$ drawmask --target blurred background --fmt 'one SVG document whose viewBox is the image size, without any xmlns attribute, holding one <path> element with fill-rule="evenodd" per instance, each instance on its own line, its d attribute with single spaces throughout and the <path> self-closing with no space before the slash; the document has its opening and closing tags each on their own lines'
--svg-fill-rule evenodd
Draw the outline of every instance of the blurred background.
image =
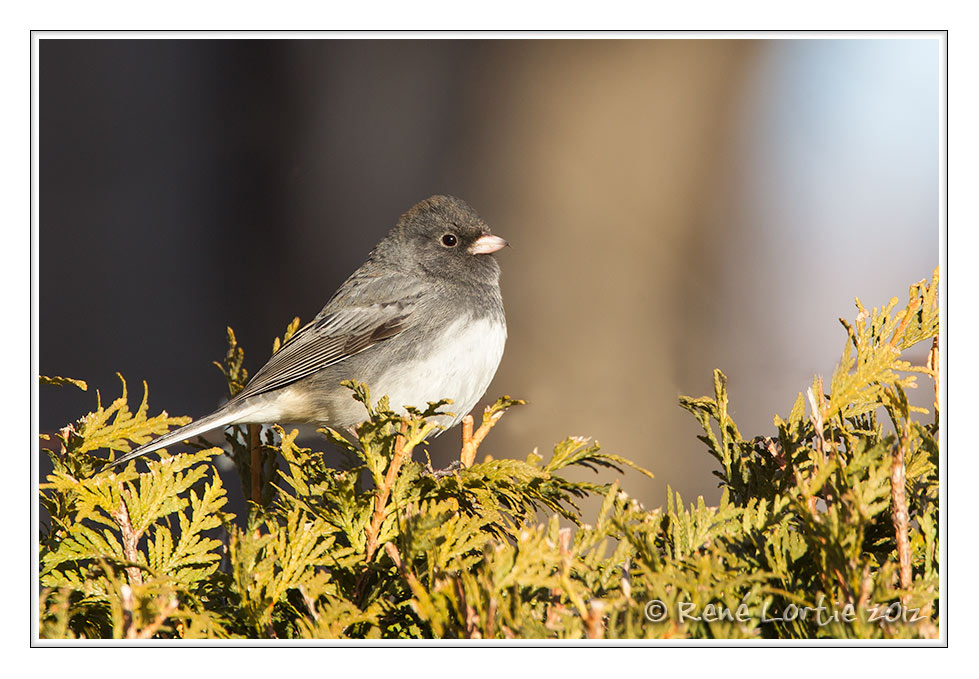
<svg viewBox="0 0 979 679">
<path fill-rule="evenodd" d="M 940 40 L 907 39 L 381 40 L 41 39 L 39 54 L 40 373 L 85 379 L 91 390 L 40 388 L 40 430 L 50 432 L 95 408 L 95 388 L 107 403 L 120 394 L 117 370 L 127 379 L 134 409 L 146 380 L 151 411 L 202 416 L 220 404 L 226 383 L 211 361 L 224 357 L 226 325 L 235 329 L 252 373 L 270 356 L 272 341 L 295 315 L 308 321 L 410 205 L 437 192 L 465 198 L 512 247 L 499 254 L 510 341 L 486 403 L 505 393 L 531 402 L 507 415 L 481 447 L 481 454 L 522 458 L 537 446 L 543 453 L 567 435 L 584 435 L 654 471 L 655 481 L 628 472 L 622 485 L 648 507 L 664 503 L 666 486 L 715 503 L 719 493 L 695 420 L 677 405 L 677 395 L 711 395 L 714 367 L 728 374 L 733 416 L 746 437 L 773 433 L 772 414 L 785 414 L 816 373 L 830 376 L 846 339 L 837 317 L 854 317 L 853 297 L 877 307 L 929 274 L 938 265 Z M 458 454 L 458 430 L 436 439 L 429 452 L 440 467 Z M 908 358 L 922 364 L 928 347 L 921 345 Z"/>
</svg>

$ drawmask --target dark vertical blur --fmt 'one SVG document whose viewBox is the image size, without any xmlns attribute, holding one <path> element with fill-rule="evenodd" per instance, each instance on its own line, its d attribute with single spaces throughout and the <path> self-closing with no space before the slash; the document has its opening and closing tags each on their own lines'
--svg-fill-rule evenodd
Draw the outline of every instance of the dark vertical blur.
<svg viewBox="0 0 979 679">
<path fill-rule="evenodd" d="M 688 495 L 717 495 L 694 421 L 676 405 L 676 394 L 709 394 L 714 366 L 730 374 L 735 415 L 744 433 L 768 433 L 773 412 L 785 413 L 815 372 L 829 373 L 843 345 L 835 318 L 852 315 L 852 296 L 878 306 L 937 265 L 938 43 L 926 40 L 288 40 L 42 40 L 40 48 L 40 365 L 42 373 L 83 378 L 107 399 L 118 394 L 117 370 L 126 377 L 132 394 L 149 382 L 151 410 L 199 416 L 214 408 L 223 395 L 223 379 L 210 362 L 224 355 L 224 326 L 234 326 L 253 372 L 268 358 L 271 341 L 294 315 L 308 320 L 408 206 L 436 192 L 467 199 L 513 247 L 499 255 L 511 339 L 487 402 L 504 392 L 532 402 L 507 417 L 484 445 L 485 453 L 521 457 L 571 434 L 596 436 L 606 448 L 636 460 L 658 474 L 653 484 L 629 475 L 625 485 L 651 505 L 661 503 L 666 483 Z M 43 387 L 40 426 L 49 432 L 94 407 L 94 394 Z M 454 432 L 436 441 L 432 457 L 443 463 L 457 440 Z"/>
</svg>

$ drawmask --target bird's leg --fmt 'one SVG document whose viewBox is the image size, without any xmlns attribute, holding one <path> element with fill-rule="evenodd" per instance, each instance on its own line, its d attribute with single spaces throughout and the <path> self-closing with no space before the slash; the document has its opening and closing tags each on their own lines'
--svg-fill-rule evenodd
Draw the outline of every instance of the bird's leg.
<svg viewBox="0 0 979 679">
<path fill-rule="evenodd" d="M 430 464 L 426 471 L 426 475 L 436 479 L 445 477 L 451 475 L 463 467 L 463 463 L 459 460 L 453 460 L 446 468 L 438 470 L 432 469 Z"/>
</svg>

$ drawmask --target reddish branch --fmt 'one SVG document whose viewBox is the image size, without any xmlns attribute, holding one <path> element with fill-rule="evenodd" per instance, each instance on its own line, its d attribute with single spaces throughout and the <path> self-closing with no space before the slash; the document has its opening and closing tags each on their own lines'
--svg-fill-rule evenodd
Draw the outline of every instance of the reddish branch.
<svg viewBox="0 0 979 679">
<path fill-rule="evenodd" d="M 494 425 L 501 419 L 505 412 L 505 408 L 501 408 L 485 419 L 479 428 L 473 433 L 473 415 L 466 415 L 462 422 L 462 448 L 460 454 L 460 460 L 464 467 L 471 467 L 474 463 L 477 451 L 480 445 Z"/>
<path fill-rule="evenodd" d="M 371 560 L 379 545 L 378 538 L 383 521 L 386 515 L 386 505 L 399 470 L 405 458 L 411 455 L 411 449 L 405 450 L 407 427 L 407 422 L 402 422 L 398 436 L 396 440 L 394 454 L 384 480 L 375 497 L 375 505 L 371 523 L 367 530 L 367 561 Z"/>
</svg>

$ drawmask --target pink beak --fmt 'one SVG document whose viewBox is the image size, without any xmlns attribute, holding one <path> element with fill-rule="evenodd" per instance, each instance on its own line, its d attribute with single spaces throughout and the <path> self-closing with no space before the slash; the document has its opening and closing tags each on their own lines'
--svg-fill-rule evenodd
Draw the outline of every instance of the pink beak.
<svg viewBox="0 0 979 679">
<path fill-rule="evenodd" d="M 473 255 L 484 254 L 490 254 L 498 251 L 509 244 L 501 237 L 490 234 L 486 234 L 477 239 L 470 247 L 468 252 Z"/>
</svg>

